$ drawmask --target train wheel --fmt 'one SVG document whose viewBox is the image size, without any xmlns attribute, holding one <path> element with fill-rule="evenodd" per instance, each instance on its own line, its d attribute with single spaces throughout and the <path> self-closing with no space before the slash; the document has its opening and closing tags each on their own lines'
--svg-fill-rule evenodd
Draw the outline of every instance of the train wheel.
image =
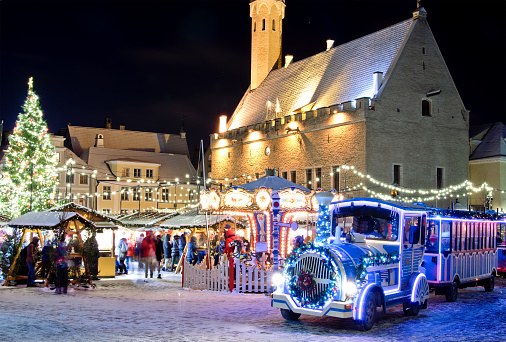
<svg viewBox="0 0 506 342">
<path fill-rule="evenodd" d="M 455 282 L 453 282 L 451 286 L 451 287 L 448 288 L 446 294 L 445 293 L 446 301 L 450 302 L 454 302 L 457 300 L 458 294 L 458 284 Z"/>
<path fill-rule="evenodd" d="M 488 292 L 492 292 L 494 290 L 495 284 L 495 278 L 493 274 L 486 282 L 484 285 L 485 291 Z"/>
<path fill-rule="evenodd" d="M 296 313 L 288 309 L 280 309 L 281 314 L 284 319 L 291 321 L 297 321 L 301 315 L 300 313 Z"/>
<path fill-rule="evenodd" d="M 364 316 L 362 320 L 356 320 L 355 322 L 357 329 L 364 331 L 370 330 L 373 326 L 375 322 L 376 318 L 376 304 L 375 299 L 373 293 L 369 293 L 366 298 L 365 304 L 363 310 L 364 310 L 363 314 Z"/>
<path fill-rule="evenodd" d="M 404 302 L 403 305 L 403 311 L 405 316 L 417 316 L 421 308 L 421 304 L 420 306 L 419 303 L 415 302 L 416 303 L 410 302 Z"/>
</svg>

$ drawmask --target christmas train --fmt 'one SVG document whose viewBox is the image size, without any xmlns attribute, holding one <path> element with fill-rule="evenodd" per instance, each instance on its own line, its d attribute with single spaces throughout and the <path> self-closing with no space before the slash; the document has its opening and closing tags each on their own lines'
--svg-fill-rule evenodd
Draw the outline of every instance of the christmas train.
<svg viewBox="0 0 506 342">
<path fill-rule="evenodd" d="M 417 315 L 422 308 L 426 308 L 430 287 L 436 288 L 436 293 L 456 298 L 455 286 L 482 285 L 488 290 L 493 289 L 493 278 L 497 271 L 497 253 L 494 239 L 490 239 L 471 246 L 486 247 L 481 250 L 474 250 L 476 257 L 462 256 L 462 227 L 468 227 L 473 219 L 455 219 L 432 214 L 432 210 L 424 206 L 362 198 L 331 203 L 333 196 L 329 193 L 318 193 L 319 219 L 316 238 L 313 244 L 300 247 L 287 257 L 283 272 L 272 295 L 271 305 L 280 309 L 283 317 L 288 320 L 296 320 L 303 314 L 321 316 L 325 315 L 353 319 L 360 330 L 370 330 L 374 324 L 378 306 L 384 311 L 389 307 L 402 304 L 405 315 Z M 481 220 L 476 231 L 491 235 L 495 225 Z M 456 230 L 450 229 L 450 252 L 443 248 L 447 223 Z M 440 246 L 437 252 L 433 250 L 426 254 L 429 243 Z M 460 243 L 458 251 L 451 243 Z"/>
</svg>

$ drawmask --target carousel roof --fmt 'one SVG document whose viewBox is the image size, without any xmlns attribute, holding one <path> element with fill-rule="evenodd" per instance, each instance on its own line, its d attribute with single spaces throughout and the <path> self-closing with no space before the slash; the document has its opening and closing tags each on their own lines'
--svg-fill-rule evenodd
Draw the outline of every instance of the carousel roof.
<svg viewBox="0 0 506 342">
<path fill-rule="evenodd" d="M 207 224 L 206 221 L 206 215 L 202 213 L 198 214 L 196 210 L 192 210 L 184 214 L 173 217 L 169 219 L 160 225 L 161 228 L 181 228 L 202 227 L 206 227 L 206 224 L 213 225 L 219 222 L 226 221 L 234 221 L 234 217 L 227 215 L 207 215 Z M 244 226 L 242 222 L 236 221 L 238 225 Z"/>
<path fill-rule="evenodd" d="M 94 223 L 88 220 L 79 214 L 75 212 L 56 212 L 29 212 L 22 215 L 8 222 L 7 224 L 9 227 L 18 228 L 47 229 L 53 229 L 69 221 L 74 220 L 78 220 L 86 226 L 90 227 L 95 227 Z"/>
<path fill-rule="evenodd" d="M 251 182 L 238 186 L 243 189 L 252 191 L 259 188 L 264 187 L 268 189 L 278 190 L 292 188 L 296 188 L 308 193 L 312 191 L 309 189 L 292 182 L 284 178 L 279 177 L 275 176 L 265 176 L 255 181 Z"/>
</svg>

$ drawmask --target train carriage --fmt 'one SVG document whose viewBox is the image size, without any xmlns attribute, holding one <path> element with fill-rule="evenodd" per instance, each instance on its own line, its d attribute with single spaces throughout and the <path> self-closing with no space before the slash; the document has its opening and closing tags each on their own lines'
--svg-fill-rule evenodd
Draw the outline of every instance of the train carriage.
<svg viewBox="0 0 506 342">
<path fill-rule="evenodd" d="M 498 257 L 496 231 L 500 222 L 495 220 L 467 217 L 456 217 L 446 216 L 457 213 L 438 210 L 440 215 L 429 215 L 426 236 L 424 262 L 422 263 L 430 288 L 435 290 L 436 295 L 445 295 L 447 301 L 456 301 L 458 294 L 458 289 L 473 286 L 483 286 L 488 293 L 494 289 L 494 280 L 498 270 Z M 471 215 L 465 212 L 459 215 Z"/>
<path fill-rule="evenodd" d="M 498 273 L 505 274 L 506 272 L 506 216 L 503 216 L 501 220 L 497 226 L 497 231 L 496 240 L 498 260 Z"/>
</svg>

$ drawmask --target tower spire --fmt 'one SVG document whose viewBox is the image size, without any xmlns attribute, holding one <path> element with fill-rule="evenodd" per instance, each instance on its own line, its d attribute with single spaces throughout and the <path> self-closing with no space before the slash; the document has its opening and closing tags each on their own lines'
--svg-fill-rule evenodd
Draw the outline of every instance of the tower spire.
<svg viewBox="0 0 506 342">
<path fill-rule="evenodd" d="M 251 34 L 252 32 L 251 45 L 251 82 L 250 89 L 253 90 L 258 87 L 272 69 L 281 67 L 281 51 L 282 21 L 285 15 L 285 5 L 284 0 L 254 0 L 250 2 L 250 16 L 252 19 Z"/>
</svg>

